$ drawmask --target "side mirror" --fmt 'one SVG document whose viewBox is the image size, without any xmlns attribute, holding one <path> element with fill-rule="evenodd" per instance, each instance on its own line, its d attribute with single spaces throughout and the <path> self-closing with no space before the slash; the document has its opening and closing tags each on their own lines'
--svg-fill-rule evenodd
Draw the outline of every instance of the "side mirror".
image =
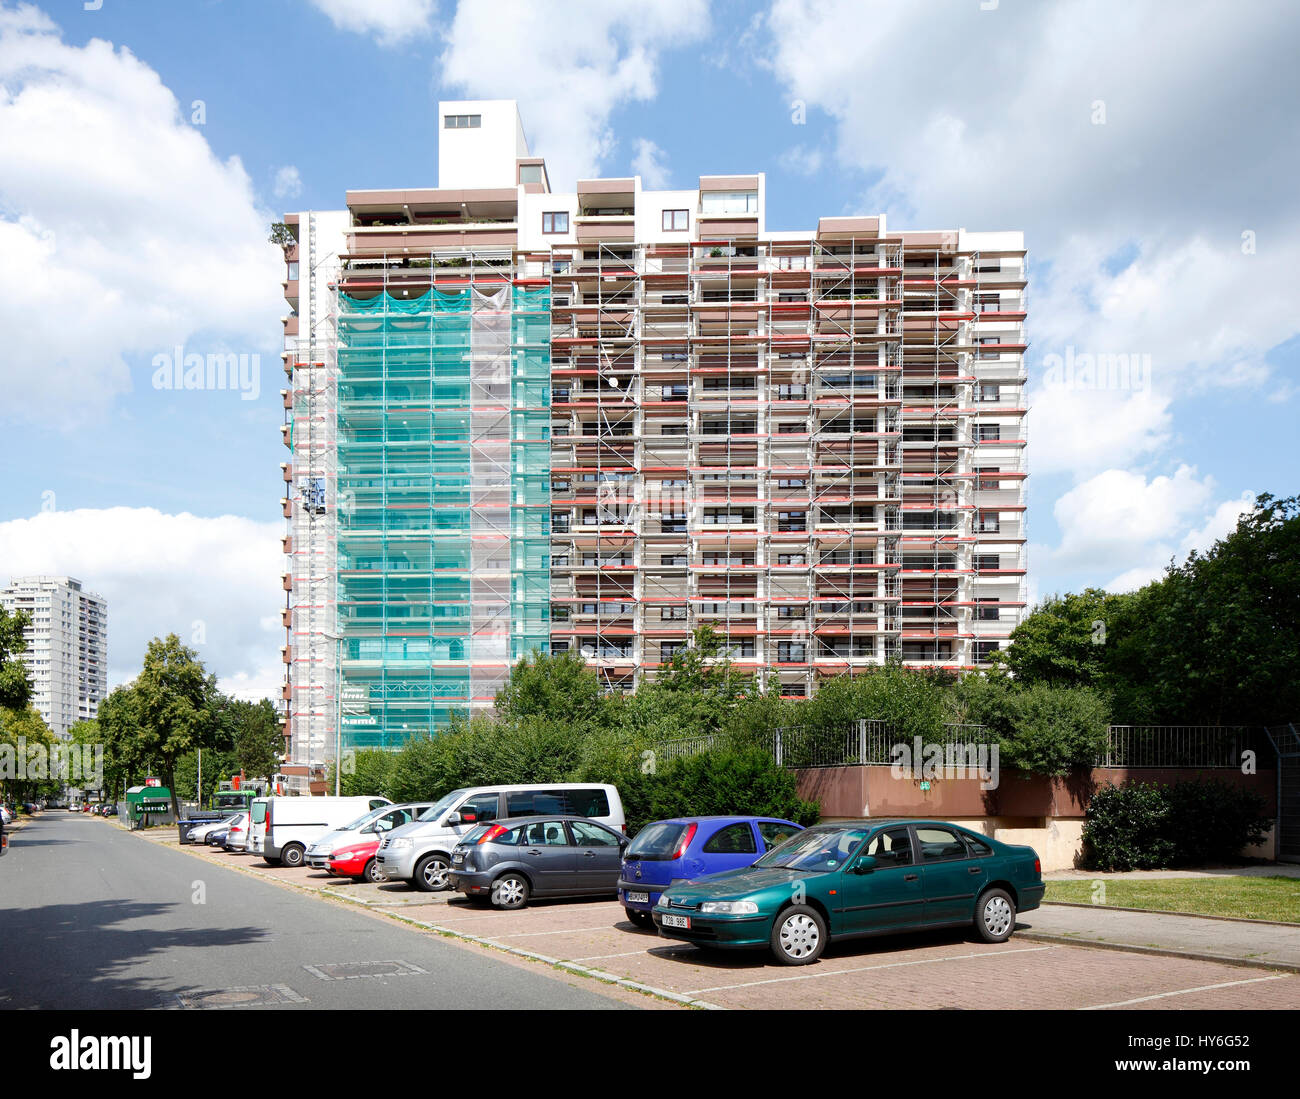
<svg viewBox="0 0 1300 1099">
<path fill-rule="evenodd" d="M 461 813 L 457 812 L 450 812 L 446 818 L 446 825 L 453 825 L 462 823 L 463 819 Z"/>
<path fill-rule="evenodd" d="M 377 828 L 374 824 L 370 824 L 359 829 L 359 834 L 370 834 L 376 832 Z"/>
<path fill-rule="evenodd" d="M 853 873 L 858 874 L 865 874 L 873 872 L 878 862 L 874 856 L 867 855 L 863 855 L 856 860 L 853 866 Z"/>
</svg>

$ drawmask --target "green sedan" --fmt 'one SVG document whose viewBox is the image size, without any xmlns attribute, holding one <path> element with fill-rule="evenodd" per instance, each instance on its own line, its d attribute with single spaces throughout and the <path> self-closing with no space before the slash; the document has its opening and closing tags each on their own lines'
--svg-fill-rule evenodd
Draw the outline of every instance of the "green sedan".
<svg viewBox="0 0 1300 1099">
<path fill-rule="evenodd" d="M 1044 891 L 1039 858 L 1031 847 L 1006 844 L 943 821 L 892 820 L 849 821 L 815 826 L 793 836 L 748 867 L 668 886 L 651 915 L 661 935 L 703 946 L 725 948 L 769 948 L 780 963 L 803 966 L 818 960 L 829 941 L 909 930 L 972 926 L 983 942 L 1006 942 L 1014 930 L 1016 912 L 1038 908 Z"/>
</svg>

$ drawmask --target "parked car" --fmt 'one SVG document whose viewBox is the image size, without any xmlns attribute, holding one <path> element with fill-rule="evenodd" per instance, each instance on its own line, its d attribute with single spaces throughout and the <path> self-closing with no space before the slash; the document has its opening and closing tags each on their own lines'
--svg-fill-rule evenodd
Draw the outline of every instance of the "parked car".
<svg viewBox="0 0 1300 1099">
<path fill-rule="evenodd" d="M 640 830 L 625 851 L 617 898 L 623 903 L 628 920 L 643 928 L 653 928 L 652 911 L 665 887 L 676 880 L 692 880 L 713 874 L 749 866 L 761 855 L 801 830 L 803 826 L 782 819 L 750 816 L 707 816 L 674 818 L 649 824 Z"/>
<path fill-rule="evenodd" d="M 972 926 L 984 942 L 1003 942 L 1013 934 L 1016 912 L 1037 908 L 1044 892 L 1039 859 L 1032 848 L 1003 843 L 942 821 L 863 820 L 815 826 L 795 835 L 747 868 L 667 887 L 653 911 L 653 921 L 663 936 L 706 946 L 728 948 L 768 948 L 781 964 L 804 965 L 817 961 L 830 941 L 906 930 Z"/>
<path fill-rule="evenodd" d="M 7 824 L 11 823 L 14 818 L 13 813 L 6 807 L 0 805 L 0 822 Z"/>
<path fill-rule="evenodd" d="M 222 846 L 228 852 L 242 852 L 246 850 L 251 815 L 248 811 L 239 814 L 227 830 Z"/>
<path fill-rule="evenodd" d="M 340 828 L 327 833 L 308 847 L 305 860 L 312 867 L 333 874 L 371 882 L 380 882 L 388 880 L 375 863 L 375 856 L 383 836 L 394 829 L 410 823 L 435 803 L 431 802 L 413 802 L 371 810 Z"/>
<path fill-rule="evenodd" d="M 513 909 L 525 906 L 530 897 L 604 896 L 616 893 L 623 848 L 629 843 L 622 833 L 582 816 L 536 816 L 499 822 L 475 831 L 472 841 L 457 845 L 453 851 L 449 876 L 451 887 L 474 899 L 487 899 L 498 908 Z"/>
<path fill-rule="evenodd" d="M 205 844 L 207 838 L 213 831 L 227 827 L 234 822 L 238 814 L 231 814 L 221 820 L 202 824 L 188 831 L 188 842 L 195 844 Z"/>
<path fill-rule="evenodd" d="M 114 803 L 109 803 L 103 807 L 102 815 L 106 817 L 115 817 L 119 815 L 118 806 Z"/>
<path fill-rule="evenodd" d="M 423 891 L 442 891 L 451 887 L 448 875 L 453 850 L 473 827 L 481 823 L 539 815 L 553 817 L 572 816 L 593 820 L 621 834 L 625 831 L 625 816 L 619 792 L 612 784 L 526 784 L 458 789 L 448 794 L 413 822 L 395 830 L 382 839 L 376 858 L 378 869 L 390 880 L 404 880 Z"/>
<path fill-rule="evenodd" d="M 248 849 L 251 853 L 260 854 L 269 865 L 302 866 L 307 848 L 324 834 L 355 818 L 358 814 L 392 804 L 388 798 L 373 796 L 347 797 L 308 797 L 275 796 L 255 799 L 251 805 L 251 829 Z"/>
</svg>

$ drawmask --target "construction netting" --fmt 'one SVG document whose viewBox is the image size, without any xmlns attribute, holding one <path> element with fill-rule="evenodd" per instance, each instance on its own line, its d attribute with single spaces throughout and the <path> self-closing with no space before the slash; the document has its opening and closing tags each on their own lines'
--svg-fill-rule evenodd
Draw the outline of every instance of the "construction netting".
<svg viewBox="0 0 1300 1099">
<path fill-rule="evenodd" d="M 338 619 L 342 658 L 340 687 L 344 748 L 393 747 L 445 725 L 452 712 L 490 703 L 519 656 L 549 647 L 550 461 L 550 291 L 507 286 L 491 294 L 468 287 L 456 294 L 432 289 L 408 300 L 383 291 L 367 299 L 340 293 L 338 304 Z"/>
</svg>

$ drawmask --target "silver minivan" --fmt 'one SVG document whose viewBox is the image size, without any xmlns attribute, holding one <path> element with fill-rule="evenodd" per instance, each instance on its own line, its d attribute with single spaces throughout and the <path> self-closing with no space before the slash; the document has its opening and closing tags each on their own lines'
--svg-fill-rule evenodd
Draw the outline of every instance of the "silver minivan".
<svg viewBox="0 0 1300 1099">
<path fill-rule="evenodd" d="M 625 814 L 618 790 L 612 784 L 580 783 L 549 783 L 471 787 L 450 792 L 413 822 L 389 832 L 382 841 L 376 856 L 377 866 L 390 881 L 403 880 L 424 891 L 442 891 L 450 888 L 449 871 L 452 851 L 466 832 L 488 821 L 539 815 L 577 816 L 592 819 L 620 833 L 626 834 Z"/>
</svg>

